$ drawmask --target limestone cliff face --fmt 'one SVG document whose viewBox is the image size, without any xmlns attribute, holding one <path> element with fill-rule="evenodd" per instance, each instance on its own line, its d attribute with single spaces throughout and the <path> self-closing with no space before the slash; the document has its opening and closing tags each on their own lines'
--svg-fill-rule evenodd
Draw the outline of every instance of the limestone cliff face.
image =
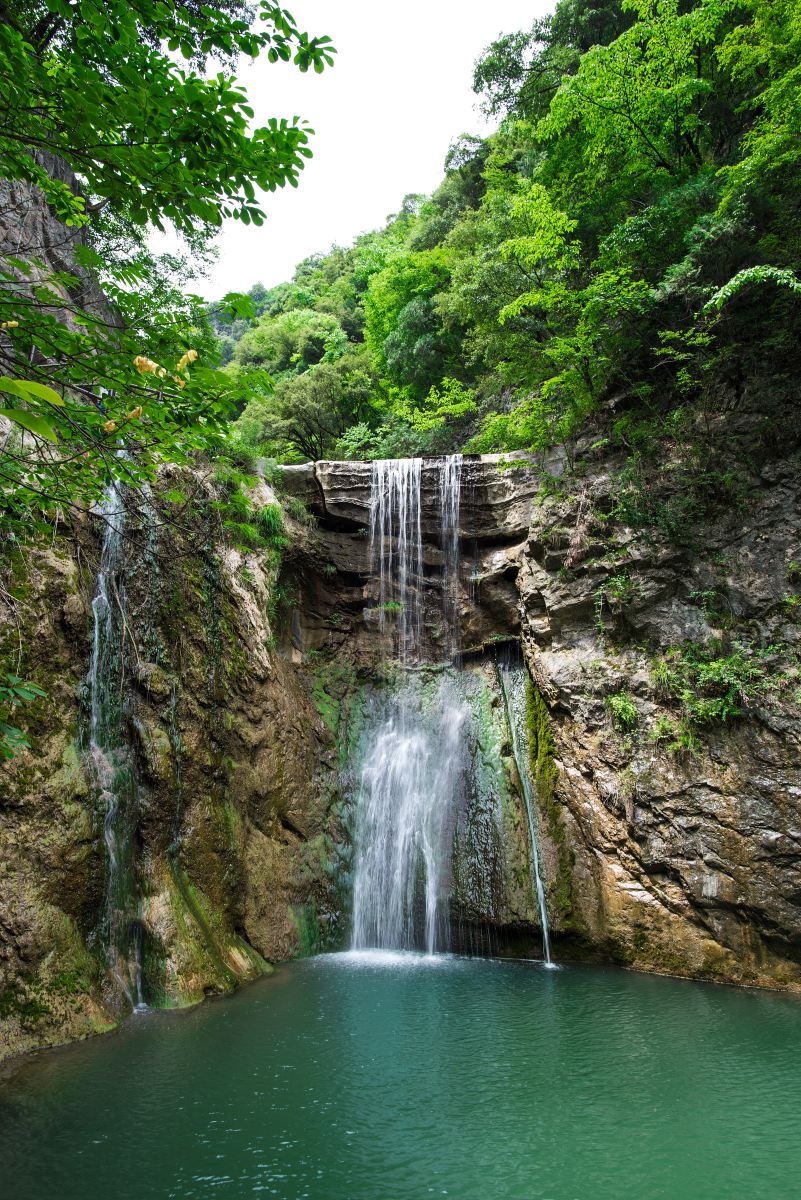
<svg viewBox="0 0 801 1200">
<path fill-rule="evenodd" d="M 735 510 L 725 504 L 681 550 L 619 526 L 611 539 L 602 515 L 610 510 L 621 464 L 599 456 L 579 484 L 536 503 L 518 577 L 523 641 L 532 673 L 550 707 L 559 773 L 556 794 L 565 842 L 572 858 L 569 904 L 562 923 L 590 945 L 637 967 L 755 984 L 801 986 L 801 714 L 799 710 L 797 564 L 799 541 L 799 458 L 772 460 L 751 476 L 747 503 Z M 747 640 L 763 674 L 765 686 L 744 684 L 740 717 L 703 726 L 693 747 L 670 749 L 660 732 L 675 720 L 675 706 L 659 687 L 659 664 L 670 664 L 678 646 L 712 644 L 718 657 L 732 656 Z M 607 697 L 626 691 L 636 710 L 636 723 L 627 734 L 613 729 Z M 551 871 L 559 869 L 552 849 Z"/>
<path fill-rule="evenodd" d="M 534 683 L 529 717 L 540 779 L 540 821 L 550 913 L 560 954 L 606 957 L 637 968 L 768 986 L 801 987 L 801 714 L 799 710 L 799 458 L 768 459 L 750 481 L 747 506 L 721 505 L 683 547 L 608 519 L 623 465 L 602 449 L 586 446 L 582 474 L 568 472 L 562 454 L 527 467 L 520 456 L 465 459 L 462 489 L 462 649 L 467 658 L 486 656 L 500 639 L 520 639 Z M 317 516 L 320 539 L 314 557 L 295 564 L 305 600 L 292 626 L 296 652 L 336 653 L 366 667 L 376 653 L 368 584 L 369 464 L 328 462 L 285 469 L 285 483 Z M 690 646 L 717 646 L 718 657 L 735 654 L 745 637 L 758 664 L 759 681 L 742 686 L 739 717 L 706 723 L 682 743 L 673 737 L 682 705 L 659 687 L 658 661 L 670 662 Z M 423 526 L 436 504 L 433 464 L 423 465 Z M 423 554 L 434 579 L 440 549 L 429 541 Z M 610 699 L 626 700 L 626 725 L 616 721 Z M 433 611 L 426 635 L 435 650 L 438 636 Z"/>
<path fill-rule="evenodd" d="M 167 1006 L 187 1004 L 269 969 L 268 963 L 313 947 L 338 919 L 334 885 L 326 873 L 336 781 L 331 737 L 313 704 L 303 676 L 274 646 L 275 555 L 231 549 L 223 542 L 214 483 L 202 474 L 193 478 L 194 502 L 180 520 L 165 521 L 162 503 L 130 515 L 123 565 L 111 583 L 121 611 L 121 670 L 113 681 L 121 707 L 121 731 L 135 785 L 130 826 L 133 886 L 139 897 L 144 995 L 148 1002 Z M 0 813 L 0 1019 L 5 1053 L 72 1038 L 113 1024 L 126 1009 L 104 946 L 108 857 L 104 841 L 105 812 L 88 743 L 93 593 L 99 550 L 97 521 L 89 518 L 61 531 L 52 545 L 18 566 L 16 619 L 0 627 L 2 665 L 16 663 L 17 646 L 24 647 L 20 672 L 38 681 L 48 693 L 28 721 L 33 750 L 3 768 Z M 252 498 L 256 506 L 275 499 L 263 484 Z"/>
<path fill-rule="evenodd" d="M 296 618 L 296 639 L 303 650 L 340 645 L 349 653 L 377 663 L 392 652 L 392 629 L 384 644 L 377 639 L 370 607 L 377 600 L 370 592 L 369 530 L 370 522 L 370 463 L 323 462 L 282 469 L 282 485 L 290 495 L 302 500 L 316 519 L 320 538 L 315 559 L 304 558 L 297 563 L 304 599 Z M 518 635 L 520 628 L 519 599 L 515 581 L 530 524 L 532 506 L 540 488 L 538 473 L 526 468 L 523 455 L 466 457 L 462 465 L 460 514 L 461 568 L 460 624 L 462 650 L 468 654 L 494 642 Z M 434 532 L 440 527 L 437 460 L 424 460 L 421 476 L 421 515 L 425 588 L 424 655 L 435 660 L 446 651 L 437 581 L 444 555 Z"/>
<path fill-rule="evenodd" d="M 467 949 L 541 951 L 520 784 L 495 672 L 498 645 L 520 643 L 532 677 L 527 718 L 547 899 L 556 955 L 607 958 L 639 969 L 801 990 L 801 722 L 798 705 L 799 458 L 769 459 L 753 477 L 747 506 L 720 506 L 698 536 L 681 547 L 609 519 L 622 467 L 603 447 L 587 446 L 581 473 L 569 471 L 562 454 L 533 465 L 519 456 L 466 458 L 462 467 L 460 596 L 461 651 L 476 705 L 475 750 L 484 773 L 457 818 L 452 915 L 458 943 Z M 177 520 L 159 494 L 188 481 L 164 478 L 151 503 L 130 515 L 124 562 L 114 581 L 124 608 L 118 688 L 123 734 L 136 787 L 132 841 L 145 992 L 151 1004 L 185 1004 L 269 969 L 268 962 L 342 942 L 347 926 L 355 749 L 370 693 L 384 686 L 392 634 L 378 629 L 369 560 L 369 463 L 321 463 L 286 469 L 280 482 L 289 537 L 279 568 L 275 552 L 234 550 L 221 535 L 219 489 L 208 472 L 192 476 L 192 502 Z M 9 563 L 3 586 L 15 598 L 0 627 L 0 667 L 19 670 L 44 685 L 49 697 L 29 714 L 33 750 L 3 769 L 0 804 L 0 1019 L 5 1053 L 85 1035 L 113 1024 L 125 1009 L 103 946 L 108 867 L 102 806 L 88 744 L 88 678 L 101 528 L 89 517 L 73 522 L 27 560 Z M 746 638 L 760 673 L 740 688 L 740 715 L 704 724 L 685 745 L 677 736 L 682 704 L 656 670 L 688 646 L 717 646 L 724 659 Z M 448 652 L 441 621 L 436 464 L 425 461 L 423 476 L 425 650 L 435 663 Z M 257 508 L 276 499 L 262 482 L 251 499 Z M 624 697 L 624 722 L 609 702 Z"/>
</svg>

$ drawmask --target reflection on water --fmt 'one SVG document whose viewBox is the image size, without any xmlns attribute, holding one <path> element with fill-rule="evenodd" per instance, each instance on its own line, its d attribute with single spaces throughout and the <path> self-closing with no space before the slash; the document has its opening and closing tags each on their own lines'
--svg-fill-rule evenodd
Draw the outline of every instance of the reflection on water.
<svg viewBox="0 0 801 1200">
<path fill-rule="evenodd" d="M 144 1014 L 109 1038 L 46 1054 L 8 1071 L 0 1084 L 0 1191 L 13 1200 L 87 1200 L 274 1196 L 287 1200 L 415 1200 L 432 1195 L 467 1200 L 728 1200 L 797 1198 L 801 1173 L 801 1005 L 792 999 L 593 968 L 523 964 L 389 951 L 358 951 L 300 962 L 224 1001 L 179 1014 Z"/>
</svg>

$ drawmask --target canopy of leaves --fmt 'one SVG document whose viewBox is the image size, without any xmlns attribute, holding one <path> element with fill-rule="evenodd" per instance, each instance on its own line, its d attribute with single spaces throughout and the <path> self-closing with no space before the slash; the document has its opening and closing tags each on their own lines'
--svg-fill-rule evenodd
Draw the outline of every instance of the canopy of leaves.
<svg viewBox="0 0 801 1200">
<path fill-rule="evenodd" d="M 181 290 L 192 268 L 207 252 L 208 237 L 227 215 L 248 223 L 263 220 L 256 191 L 294 183 L 309 153 L 309 131 L 295 118 L 251 127 L 252 110 L 232 71 L 239 54 L 291 61 L 301 70 L 321 70 L 333 60 L 329 40 L 301 33 L 288 13 L 264 0 L 254 6 L 234 0 L 202 5 L 190 0 L 168 5 L 131 0 L 27 0 L 0 8 L 0 151 L 5 201 L 23 205 L 23 214 L 7 214 L 0 257 L 0 540 L 20 540 L 51 515 L 95 502 L 112 478 L 138 486 L 161 460 L 183 463 L 199 451 L 212 452 L 225 442 L 239 393 L 236 378 L 215 369 L 220 351 L 200 299 Z M 184 233 L 186 251 L 158 259 L 148 249 L 147 232 L 168 222 Z M 46 246 L 27 244 L 26 227 L 43 230 L 60 251 L 41 259 Z M 252 302 L 231 297 L 224 307 L 232 324 L 253 312 Z"/>
<path fill-rule="evenodd" d="M 444 181 L 431 197 L 409 197 L 383 229 L 302 265 L 292 282 L 272 291 L 277 306 L 333 313 L 352 344 L 365 339 L 376 384 L 369 403 L 338 443 L 344 452 L 374 456 L 404 446 L 425 450 L 540 448 L 575 435 L 612 408 L 636 411 L 645 423 L 664 420 L 671 411 L 719 410 L 722 396 L 759 395 L 779 407 L 790 403 L 798 373 L 801 324 L 801 10 L 795 0 L 559 0 L 552 16 L 494 41 L 476 65 L 475 86 L 487 111 L 503 118 L 498 131 L 486 140 L 462 136 L 447 155 Z M 470 406 L 449 412 L 441 398 L 452 385 L 469 392 Z"/>
<path fill-rule="evenodd" d="M 96 204 L 107 204 L 139 225 L 171 223 L 190 232 L 197 223 L 219 225 L 224 215 L 259 224 L 263 218 L 255 188 L 271 190 L 288 182 L 295 185 L 304 158 L 309 156 L 308 131 L 297 119 L 271 119 L 265 127 L 249 128 L 253 112 L 240 85 L 228 70 L 202 75 L 198 68 L 209 54 L 231 60 L 242 54 L 294 61 L 301 70 L 320 70 L 332 61 L 329 39 L 310 39 L 279 6 L 260 0 L 255 24 L 245 4 L 152 3 L 147 0 L 43 0 L 4 8 L 0 32 L 0 75 L 5 99 L 0 114 L 0 150 L 5 178 L 30 180 L 40 186 L 57 213 L 69 223 L 83 224 Z M 70 167 L 79 181 L 78 190 L 52 177 L 36 151 L 53 154 Z"/>
<path fill-rule="evenodd" d="M 346 335 L 334 316 L 308 309 L 297 308 L 284 311 L 274 317 L 266 316 L 253 328 L 247 331 L 238 343 L 233 358 L 235 365 L 242 368 L 255 366 L 276 375 L 299 374 L 318 363 L 334 361 L 344 353 L 347 345 Z"/>
</svg>

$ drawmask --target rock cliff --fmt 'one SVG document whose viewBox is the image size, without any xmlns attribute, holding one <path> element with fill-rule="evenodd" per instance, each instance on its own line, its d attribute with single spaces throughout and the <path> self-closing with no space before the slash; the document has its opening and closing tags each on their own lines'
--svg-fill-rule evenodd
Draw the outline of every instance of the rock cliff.
<svg viewBox="0 0 801 1200">
<path fill-rule="evenodd" d="M 801 988 L 801 725 L 798 654 L 801 643 L 799 454 L 767 455 L 745 475 L 747 500 L 734 506 L 725 495 L 678 538 L 648 526 L 627 525 L 614 511 L 626 463 L 590 441 L 578 449 L 580 470 L 561 453 L 536 462 L 519 455 L 466 458 L 463 465 L 461 526 L 462 560 L 460 608 L 464 657 L 485 657 L 500 640 L 519 638 L 533 679 L 529 716 L 539 793 L 549 912 L 555 929 L 557 954 L 604 957 L 641 969 L 761 985 Z M 314 560 L 298 564 L 304 598 L 292 629 L 297 652 L 330 652 L 364 666 L 376 652 L 368 585 L 369 465 L 326 462 L 284 469 L 284 483 L 317 517 L 320 538 Z M 423 526 L 433 528 L 435 470 L 423 463 Z M 439 546 L 426 542 L 423 559 L 435 582 Z M 433 617 L 425 634 L 436 649 L 438 633 Z"/>
<path fill-rule="evenodd" d="M 141 926 L 143 990 L 148 1002 L 169 1006 L 187 1004 L 269 969 L 268 963 L 314 947 L 339 918 L 334 887 L 324 870 L 336 781 L 333 743 L 298 672 L 275 648 L 275 553 L 232 549 L 222 535 L 220 488 L 207 473 L 169 481 L 192 490 L 192 500 L 177 520 L 161 500 L 129 514 L 123 564 L 111 582 L 120 613 L 120 668 L 113 681 L 121 709 L 121 739 L 133 783 L 129 829 L 132 880 Z M 29 729 L 34 750 L 4 766 L 0 819 L 0 1012 L 6 1053 L 71 1038 L 114 1024 L 126 1007 L 104 947 L 109 863 L 103 836 L 106 817 L 89 743 L 92 606 L 102 530 L 94 518 L 61 527 L 52 545 L 12 564 L 16 602 L 0 632 L 1 660 L 40 682 L 48 695 L 32 713 Z M 256 509 L 275 500 L 261 483 L 251 496 Z"/>
<path fill-rule="evenodd" d="M 530 672 L 527 730 L 555 955 L 611 959 L 639 969 L 801 991 L 801 721 L 799 717 L 799 458 L 773 456 L 752 469 L 746 504 L 719 504 L 685 541 L 621 519 L 617 508 L 623 466 L 605 446 L 588 444 L 577 458 L 466 457 L 462 466 L 459 599 L 462 662 L 473 672 L 477 749 L 487 776 L 461 815 L 451 903 L 457 945 L 538 954 L 542 943 L 531 888 L 521 791 L 495 674 L 498 647 L 519 643 Z M 268 969 L 269 962 L 341 942 L 347 925 L 354 749 L 363 727 L 366 696 L 386 685 L 391 633 L 378 630 L 369 561 L 370 464 L 320 463 L 282 469 L 277 482 L 288 536 L 282 551 L 232 548 L 223 528 L 225 489 L 208 471 L 162 479 L 151 502 L 130 514 L 125 557 L 114 586 L 124 602 L 118 698 L 136 791 L 132 842 L 146 994 L 151 1003 L 186 1004 Z M 49 692 L 29 723 L 34 750 L 4 768 L 0 820 L 0 1018 L 9 1052 L 85 1035 L 113 1024 L 125 1007 L 104 953 L 103 922 L 107 877 L 103 811 L 87 741 L 93 598 L 103 528 L 88 516 L 60 527 L 49 545 L 10 563 L 4 586 L 14 597 L 0 632 L 2 663 L 36 679 Z M 426 459 L 422 474 L 426 652 L 434 663 L 449 653 L 438 600 L 443 549 L 436 541 L 436 464 Z M 254 511 L 275 506 L 275 496 L 263 479 L 250 489 Z M 178 519 L 164 496 L 178 485 L 192 494 Z M 487 805 L 498 813 L 499 843 L 487 837 Z"/>
</svg>

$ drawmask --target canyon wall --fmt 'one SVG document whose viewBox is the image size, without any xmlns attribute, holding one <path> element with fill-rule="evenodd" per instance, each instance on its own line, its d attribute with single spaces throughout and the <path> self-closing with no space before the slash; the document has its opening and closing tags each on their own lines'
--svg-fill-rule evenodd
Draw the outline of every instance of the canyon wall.
<svg viewBox="0 0 801 1200">
<path fill-rule="evenodd" d="M 698 539 L 681 546 L 610 518 L 622 467 L 604 447 L 586 446 L 580 471 L 562 452 L 534 463 L 523 456 L 464 458 L 461 495 L 460 654 L 482 713 L 476 736 L 489 784 L 477 789 L 459 820 L 468 859 L 455 867 L 451 905 L 455 945 L 468 950 L 540 954 L 542 942 L 532 884 L 520 780 L 495 669 L 504 646 L 520 645 L 530 673 L 527 729 L 554 957 L 607 959 L 639 969 L 755 985 L 801 989 L 801 765 L 798 681 L 799 457 L 775 457 L 754 473 L 747 506 L 721 509 Z M 114 582 L 121 609 L 119 704 L 136 797 L 132 841 L 145 994 L 150 1004 L 181 1005 L 230 988 L 292 955 L 340 946 L 347 937 L 355 748 L 371 696 L 387 686 L 393 622 L 379 631 L 369 563 L 370 464 L 320 463 L 282 469 L 276 481 L 287 535 L 282 550 L 232 548 L 221 519 L 224 490 L 209 470 L 163 476 L 151 501 L 130 513 L 124 563 Z M 6 1054 L 110 1028 L 127 1010 L 102 940 L 108 871 L 103 808 L 88 739 L 93 610 L 103 524 L 87 516 L 58 527 L 50 543 L 9 562 L 5 585 L 15 599 L 0 628 L 0 664 L 40 683 L 49 695 L 26 715 L 33 748 L 3 768 L 0 807 L 0 1013 Z M 681 726 L 688 700 L 669 682 L 692 647 L 706 646 L 724 663 L 740 654 L 729 717 Z M 436 473 L 427 459 L 422 471 L 426 657 L 435 663 L 448 652 L 437 593 L 443 550 L 433 535 Z M 263 478 L 250 488 L 254 511 L 273 507 L 277 498 Z M 192 493 L 178 520 L 163 496 L 176 486 Z M 482 820 L 490 806 L 499 835 L 490 847 Z"/>
<path fill-rule="evenodd" d="M 143 993 L 151 1005 L 185 1005 L 270 969 L 268 964 L 335 938 L 339 912 L 335 883 L 326 872 L 338 780 L 334 742 L 312 701 L 302 675 L 274 646 L 275 552 L 231 548 L 222 534 L 219 486 L 203 472 L 161 481 L 193 491 L 191 504 L 179 519 L 165 517 L 168 506 L 157 501 L 129 514 L 123 566 L 109 582 L 119 610 L 119 666 L 109 683 L 119 700 L 122 750 L 115 765 L 133 778 L 129 823 L 131 890 L 138 898 Z M 0 809 L 0 1016 L 6 1053 L 67 1039 L 112 1025 L 128 1010 L 108 954 L 106 804 L 100 792 L 90 738 L 93 609 L 103 524 L 88 517 L 60 527 L 51 544 L 12 562 L 14 613 L 0 627 L 0 664 L 38 682 L 48 693 L 26 719 L 33 748 L 3 767 Z M 275 500 L 261 483 L 251 497 L 258 508 Z"/>
</svg>

